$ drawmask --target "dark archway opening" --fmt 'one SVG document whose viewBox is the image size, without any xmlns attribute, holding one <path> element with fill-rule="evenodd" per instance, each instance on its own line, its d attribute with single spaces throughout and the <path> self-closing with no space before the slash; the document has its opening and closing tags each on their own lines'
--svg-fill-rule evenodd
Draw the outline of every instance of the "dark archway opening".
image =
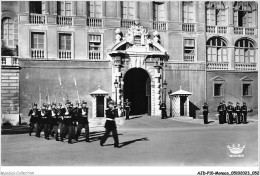
<svg viewBox="0 0 260 176">
<path fill-rule="evenodd" d="M 124 102 L 127 98 L 131 104 L 130 109 L 131 107 L 130 115 L 135 115 L 146 114 L 150 115 L 151 107 L 150 109 L 151 104 L 150 97 L 151 93 L 151 89 L 150 88 L 151 82 L 150 78 L 148 74 L 144 69 L 140 68 L 133 68 L 126 72 L 126 73 L 124 77 Z"/>
</svg>

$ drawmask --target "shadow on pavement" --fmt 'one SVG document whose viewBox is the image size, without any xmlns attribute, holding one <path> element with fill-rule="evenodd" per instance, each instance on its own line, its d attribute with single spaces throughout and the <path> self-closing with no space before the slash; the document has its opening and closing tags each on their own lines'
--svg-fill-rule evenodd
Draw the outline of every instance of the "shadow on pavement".
<svg viewBox="0 0 260 176">
<path fill-rule="evenodd" d="M 128 120 L 136 119 L 137 118 L 141 118 L 143 116 L 134 116 L 136 117 L 132 117 Z"/>
<path fill-rule="evenodd" d="M 11 135 L 20 134 L 24 134 L 29 133 L 29 126 L 16 126 L 4 127 L 5 126 L 1 127 L 1 134 L 4 135 Z"/>
<path fill-rule="evenodd" d="M 102 138 L 105 133 L 105 131 L 101 131 L 99 132 L 91 132 L 89 135 L 89 141 L 91 142 L 98 141 Z M 84 135 L 86 134 L 83 134 L 79 136 L 78 141 L 79 142 L 85 142 L 85 137 Z M 122 135 L 123 134 L 118 134 L 118 136 Z M 109 135 L 109 137 L 112 137 L 112 135 Z"/>
<path fill-rule="evenodd" d="M 129 141 L 123 142 L 119 144 L 120 148 L 128 145 L 136 142 L 143 141 L 148 141 L 150 140 L 146 137 L 142 138 Z"/>
</svg>

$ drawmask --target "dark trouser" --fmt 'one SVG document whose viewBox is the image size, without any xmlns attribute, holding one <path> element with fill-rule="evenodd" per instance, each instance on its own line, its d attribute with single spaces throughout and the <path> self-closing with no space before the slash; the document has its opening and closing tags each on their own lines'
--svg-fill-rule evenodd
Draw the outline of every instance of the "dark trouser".
<svg viewBox="0 0 260 176">
<path fill-rule="evenodd" d="M 70 143 L 72 141 L 73 129 L 74 126 L 71 124 L 67 125 L 69 124 L 63 124 L 62 128 L 61 137 L 61 141 L 63 141 L 63 139 L 64 139 L 67 132 L 69 132 L 69 136 L 68 141 Z"/>
<path fill-rule="evenodd" d="M 243 114 L 243 118 L 242 121 L 245 125 L 247 122 L 247 113 L 245 112 L 241 113 Z"/>
<path fill-rule="evenodd" d="M 223 123 L 227 123 L 226 117 L 227 113 L 227 111 L 223 111 Z"/>
<path fill-rule="evenodd" d="M 89 124 L 79 124 L 77 128 L 77 133 L 76 138 L 78 138 L 80 136 L 82 128 L 85 128 L 85 137 L 86 139 L 84 140 L 89 141 Z"/>
<path fill-rule="evenodd" d="M 105 143 L 107 139 L 109 136 L 109 135 L 111 131 L 114 139 L 114 146 L 118 146 L 119 144 L 118 135 L 116 126 L 115 128 L 106 128 L 106 131 L 104 135 L 101 140 L 101 143 Z"/>
<path fill-rule="evenodd" d="M 208 112 L 203 112 L 204 122 L 204 124 L 208 124 Z"/>
<path fill-rule="evenodd" d="M 240 118 L 240 112 L 237 112 L 237 116 L 236 120 L 237 124 L 240 124 L 241 122 L 241 118 L 240 120 L 241 116 Z"/>
<path fill-rule="evenodd" d="M 40 136 L 42 125 L 39 121 L 37 124 L 36 122 L 36 137 L 40 137 Z"/>
<path fill-rule="evenodd" d="M 55 125 L 51 124 L 49 126 L 49 133 L 52 137 L 54 133 L 53 134 L 54 126 Z"/>
<path fill-rule="evenodd" d="M 58 141 L 59 140 L 58 135 L 58 124 L 53 124 L 55 125 L 52 125 L 55 137 L 56 141 Z"/>
<path fill-rule="evenodd" d="M 38 127 L 37 129 L 38 123 L 36 122 L 30 122 L 29 127 L 30 125 L 29 132 L 30 136 L 33 131 L 35 126 L 36 126 L 36 134 L 35 134 L 37 137 L 37 131 Z"/>
<path fill-rule="evenodd" d="M 162 109 L 161 112 L 161 117 L 162 119 L 167 118 L 167 116 L 166 109 Z"/>
<path fill-rule="evenodd" d="M 229 124 L 233 124 L 233 116 L 232 112 L 228 112 L 229 118 Z"/>
<path fill-rule="evenodd" d="M 219 114 L 219 124 L 223 124 L 223 111 L 220 111 Z"/>
<path fill-rule="evenodd" d="M 42 130 L 44 130 L 44 134 L 46 139 L 49 138 L 49 124 L 47 123 L 42 123 L 39 131 L 39 137 Z"/>
<path fill-rule="evenodd" d="M 126 120 L 129 120 L 129 110 L 124 111 L 126 112 Z"/>
</svg>

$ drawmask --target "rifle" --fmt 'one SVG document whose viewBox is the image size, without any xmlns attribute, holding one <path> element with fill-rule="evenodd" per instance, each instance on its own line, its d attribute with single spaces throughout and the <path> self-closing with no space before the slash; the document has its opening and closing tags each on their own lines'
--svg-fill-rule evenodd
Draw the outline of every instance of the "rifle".
<svg viewBox="0 0 260 176">
<path fill-rule="evenodd" d="M 79 91 L 78 90 L 76 80 L 74 76 L 74 81 L 77 93 L 78 102 L 80 103 Z"/>
</svg>

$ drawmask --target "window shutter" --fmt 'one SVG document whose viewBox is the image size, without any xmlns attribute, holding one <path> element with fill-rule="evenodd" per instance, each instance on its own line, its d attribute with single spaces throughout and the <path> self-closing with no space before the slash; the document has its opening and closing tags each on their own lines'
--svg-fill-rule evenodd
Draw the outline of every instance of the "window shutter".
<svg viewBox="0 0 260 176">
<path fill-rule="evenodd" d="M 234 11 L 234 26 L 238 26 L 238 11 Z"/>
</svg>

